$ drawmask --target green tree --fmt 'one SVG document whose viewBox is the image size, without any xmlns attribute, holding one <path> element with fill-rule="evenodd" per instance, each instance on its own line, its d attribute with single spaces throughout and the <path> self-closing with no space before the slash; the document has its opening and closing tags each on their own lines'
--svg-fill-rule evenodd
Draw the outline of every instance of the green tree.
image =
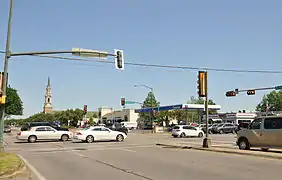
<svg viewBox="0 0 282 180">
<path fill-rule="evenodd" d="M 140 107 L 144 108 L 159 107 L 160 103 L 160 102 L 157 101 L 155 96 L 153 92 L 149 92 L 147 96 L 143 102 L 142 106 Z M 145 123 L 151 124 L 152 114 L 153 113 L 140 113 L 139 116 L 140 116 L 140 120 L 144 122 Z"/>
<path fill-rule="evenodd" d="M 90 116 L 89 123 L 91 126 L 95 124 L 94 119 L 95 118 L 91 117 Z"/>
<path fill-rule="evenodd" d="M 266 110 L 266 104 L 268 103 L 269 110 L 272 111 L 282 111 L 282 91 L 273 91 L 268 94 L 263 96 L 263 97 L 260 103 L 257 105 L 256 110 L 257 111 L 265 112 Z"/>
<path fill-rule="evenodd" d="M 5 114 L 6 116 L 17 115 L 23 115 L 23 103 L 19 95 L 18 94 L 16 89 L 9 87 L 7 87 L 7 95 L 5 107 Z"/>
<path fill-rule="evenodd" d="M 52 122 L 56 120 L 54 114 L 40 112 L 40 113 L 35 114 L 31 116 L 26 119 L 25 118 L 25 122 Z"/>
</svg>

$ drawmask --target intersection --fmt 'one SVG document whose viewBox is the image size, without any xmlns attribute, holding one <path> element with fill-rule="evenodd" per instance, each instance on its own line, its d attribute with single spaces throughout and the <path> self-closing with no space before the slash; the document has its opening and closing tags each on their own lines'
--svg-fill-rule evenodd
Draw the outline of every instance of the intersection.
<svg viewBox="0 0 282 180">
<path fill-rule="evenodd" d="M 178 139 L 172 138 L 167 134 L 147 134 L 129 133 L 128 139 L 123 142 L 98 142 L 89 144 L 77 142 L 40 142 L 32 144 L 30 143 L 16 143 L 13 135 L 5 135 L 6 145 L 5 151 L 14 152 L 22 156 L 32 167 L 36 167 L 35 174 L 32 179 L 45 180 L 55 180 L 60 179 L 77 180 L 92 179 L 96 177 L 103 180 L 113 179 L 122 180 L 146 180 L 195 179 L 199 180 L 206 179 L 214 180 L 219 179 L 236 179 L 240 178 L 248 180 L 255 179 L 265 179 L 271 176 L 274 179 L 280 179 L 280 175 L 276 174 L 276 169 L 282 168 L 281 162 L 277 160 L 272 160 L 255 157 L 241 156 L 237 155 L 208 152 L 189 150 L 183 150 L 159 147 L 155 145 L 156 141 L 161 140 L 184 141 L 194 141 L 194 143 L 201 141 L 201 139 L 197 138 Z M 217 144 L 230 142 L 234 135 L 215 135 L 213 138 Z"/>
</svg>

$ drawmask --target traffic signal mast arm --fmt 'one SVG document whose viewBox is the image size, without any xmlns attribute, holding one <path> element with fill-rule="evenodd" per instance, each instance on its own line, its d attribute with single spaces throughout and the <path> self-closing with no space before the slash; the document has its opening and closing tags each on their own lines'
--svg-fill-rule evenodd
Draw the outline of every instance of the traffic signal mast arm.
<svg viewBox="0 0 282 180">
<path fill-rule="evenodd" d="M 256 88 L 250 89 L 238 90 L 238 92 L 247 92 L 251 90 L 257 91 L 262 90 L 282 90 L 282 85 L 278 86 L 271 87 L 261 88 Z"/>
</svg>

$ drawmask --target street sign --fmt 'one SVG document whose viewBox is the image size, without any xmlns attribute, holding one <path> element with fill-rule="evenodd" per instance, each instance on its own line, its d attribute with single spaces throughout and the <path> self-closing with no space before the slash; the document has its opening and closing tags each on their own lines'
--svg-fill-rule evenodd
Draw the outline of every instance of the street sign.
<svg viewBox="0 0 282 180">
<path fill-rule="evenodd" d="M 136 102 L 132 101 L 125 101 L 125 104 L 136 104 Z"/>
<path fill-rule="evenodd" d="M 275 86 L 275 90 L 281 90 L 282 89 L 282 85 L 278 86 Z"/>
</svg>

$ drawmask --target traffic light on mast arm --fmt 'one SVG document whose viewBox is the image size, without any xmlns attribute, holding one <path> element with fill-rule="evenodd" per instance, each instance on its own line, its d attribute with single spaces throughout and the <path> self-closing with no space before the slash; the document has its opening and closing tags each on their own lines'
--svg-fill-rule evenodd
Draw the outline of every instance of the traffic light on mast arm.
<svg viewBox="0 0 282 180">
<path fill-rule="evenodd" d="M 234 91 L 228 91 L 227 93 L 226 91 L 226 96 L 229 97 L 236 96 L 236 92 Z"/>
<path fill-rule="evenodd" d="M 121 106 L 125 106 L 125 98 L 121 98 Z"/>
<path fill-rule="evenodd" d="M 202 71 L 199 71 L 198 74 L 198 82 L 197 80 L 198 86 L 197 85 L 198 91 L 199 98 L 200 97 L 206 97 L 205 90 L 206 86 L 205 82 L 206 84 L 206 79 L 205 81 L 206 76 L 206 72 Z"/>
<path fill-rule="evenodd" d="M 255 90 L 248 90 L 247 93 L 247 95 L 255 95 Z"/>
<path fill-rule="evenodd" d="M 120 70 L 124 70 L 124 59 L 123 52 L 124 51 L 115 49 L 115 56 L 116 54 L 115 61 L 115 65 L 116 69 Z"/>
<path fill-rule="evenodd" d="M 84 111 L 83 109 L 85 115 L 86 113 L 87 115 L 87 105 L 84 105 Z"/>
</svg>

